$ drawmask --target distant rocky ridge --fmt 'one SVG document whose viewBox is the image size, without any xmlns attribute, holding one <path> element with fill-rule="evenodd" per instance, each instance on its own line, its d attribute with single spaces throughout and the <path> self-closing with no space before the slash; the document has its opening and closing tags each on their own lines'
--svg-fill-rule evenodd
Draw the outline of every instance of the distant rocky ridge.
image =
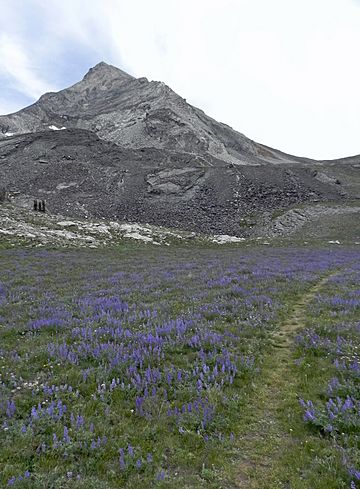
<svg viewBox="0 0 360 489">
<path fill-rule="evenodd" d="M 39 101 L 15 114 L 0 117 L 0 133 L 10 135 L 42 131 L 50 129 L 85 129 L 96 133 L 100 138 L 114 142 L 122 146 L 135 149 L 151 147 L 189 153 L 193 155 L 209 155 L 227 162 L 243 161 L 257 163 L 256 157 L 262 158 L 262 147 L 223 124 L 217 122 L 190 105 L 162 82 L 150 82 L 145 78 L 137 79 L 110 65 L 99 63 L 86 74 L 83 80 L 69 88 L 56 93 L 48 93 L 40 97 Z"/>
<path fill-rule="evenodd" d="M 137 79 L 110 65 L 99 63 L 87 73 L 82 81 L 60 92 L 44 94 L 35 104 L 16 113 L 0 117 L 0 183 L 15 204 L 25 207 L 30 206 L 33 198 L 46 199 L 48 211 L 74 217 L 89 218 L 93 217 L 170 226 L 198 232 L 250 236 L 258 225 L 264 226 L 272 217 L 274 212 L 313 202 L 345 203 L 360 198 L 360 156 L 331 161 L 317 161 L 291 156 L 254 142 L 224 124 L 219 123 L 188 103 L 161 82 L 150 82 L 145 78 Z"/>
</svg>

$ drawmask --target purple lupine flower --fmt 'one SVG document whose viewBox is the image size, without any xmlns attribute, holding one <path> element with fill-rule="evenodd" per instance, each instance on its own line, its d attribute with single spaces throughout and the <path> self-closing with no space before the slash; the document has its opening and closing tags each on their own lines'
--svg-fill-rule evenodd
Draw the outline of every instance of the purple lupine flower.
<svg viewBox="0 0 360 489">
<path fill-rule="evenodd" d="M 304 420 L 307 421 L 315 421 L 315 416 L 314 412 L 309 409 L 308 408 L 305 412 L 304 416 Z"/>
<path fill-rule="evenodd" d="M 9 400 L 11 401 L 7 401 L 6 414 L 8 418 L 12 418 L 14 415 L 16 411 L 16 409 L 15 404 L 13 400 Z"/>
<path fill-rule="evenodd" d="M 143 416 L 144 412 L 143 413 L 143 408 L 144 398 L 142 397 L 136 397 L 135 402 L 136 407 L 136 411 L 139 416 Z"/>
<path fill-rule="evenodd" d="M 156 479 L 156 480 L 160 481 L 165 479 L 165 472 L 166 471 L 162 470 L 157 474 Z"/>
<path fill-rule="evenodd" d="M 35 419 L 38 419 L 39 415 L 38 417 L 38 414 L 37 410 L 35 406 L 33 406 L 31 410 L 31 417 Z"/>
<path fill-rule="evenodd" d="M 121 470 L 125 470 L 126 464 L 125 466 L 124 450 L 125 449 L 121 448 L 119 450 L 119 462 L 120 468 Z"/>
<path fill-rule="evenodd" d="M 360 470 L 358 470 L 353 467 L 349 469 L 349 475 L 353 477 L 356 480 L 360 480 Z"/>
<path fill-rule="evenodd" d="M 311 400 L 307 401 L 302 400 L 304 399 L 300 399 L 300 403 L 305 410 L 303 418 L 304 418 L 304 421 L 311 422 L 315 421 L 316 418 L 314 406 Z"/>
<path fill-rule="evenodd" d="M 76 419 L 76 428 L 78 429 L 84 425 L 84 417 L 80 415 L 78 415 Z"/>
<path fill-rule="evenodd" d="M 71 440 L 69 434 L 68 427 L 66 426 L 64 426 L 63 435 L 63 441 L 66 443 L 70 443 Z"/>
</svg>

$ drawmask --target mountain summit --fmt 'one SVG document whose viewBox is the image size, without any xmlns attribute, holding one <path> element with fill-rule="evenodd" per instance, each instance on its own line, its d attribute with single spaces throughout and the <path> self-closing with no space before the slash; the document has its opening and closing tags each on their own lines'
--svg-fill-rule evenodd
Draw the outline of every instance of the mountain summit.
<svg viewBox="0 0 360 489">
<path fill-rule="evenodd" d="M 104 62 L 100 62 L 93 67 L 89 69 L 88 73 L 84 76 L 84 80 L 96 76 L 100 78 L 100 79 L 105 78 L 116 78 L 133 79 L 135 78 L 124 71 L 112 65 L 108 64 Z"/>
<path fill-rule="evenodd" d="M 152 147 L 196 154 L 210 161 L 212 157 L 228 163 L 253 164 L 264 163 L 264 157 L 284 160 L 284 156 L 277 152 L 258 145 L 241 134 L 209 117 L 202 111 L 190 105 L 163 83 L 142 78 L 137 79 L 114 66 L 101 62 L 89 70 L 82 80 L 74 85 L 57 93 L 46 93 L 35 104 L 14 114 L 0 117 L 0 134 L 18 134 L 55 128 L 81 128 L 94 132 L 103 139 L 131 148 L 143 148 Z M 293 160 L 288 155 L 285 160 Z"/>
<path fill-rule="evenodd" d="M 28 206 L 32 199 L 46 199 L 48 211 L 76 217 L 104 217 L 110 219 L 153 223 L 196 231 L 243 236 L 253 235 L 272 223 L 273 212 L 289 214 L 279 226 L 275 226 L 274 234 L 306 224 L 303 207 L 323 204 L 321 210 L 311 211 L 306 216 L 325 215 L 328 203 L 339 205 L 359 198 L 359 177 L 360 159 L 356 157 L 328 162 L 322 162 L 291 156 L 255 142 L 228 126 L 209 117 L 201 110 L 189 104 L 164 83 L 143 78 L 136 78 L 113 66 L 101 62 L 89 70 L 81 81 L 61 91 L 44 94 L 36 103 L 13 114 L 0 116 L 0 160 L 1 184 L 19 205 Z M 301 205 L 299 213 L 293 209 Z"/>
</svg>

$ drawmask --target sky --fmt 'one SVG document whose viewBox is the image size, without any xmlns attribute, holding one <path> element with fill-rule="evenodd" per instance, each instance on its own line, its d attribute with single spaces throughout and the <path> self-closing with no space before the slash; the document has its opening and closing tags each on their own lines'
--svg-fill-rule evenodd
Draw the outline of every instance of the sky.
<svg viewBox="0 0 360 489">
<path fill-rule="evenodd" d="M 145 76 L 150 80 L 162 80 L 190 103 L 256 141 L 292 154 L 321 159 L 327 159 L 360 154 L 360 0 L 33 0 L 0 0 L 0 114 L 11 113 L 34 102 L 45 92 L 60 90 L 80 80 L 90 67 L 102 61 L 112 64 L 137 77 Z"/>
</svg>

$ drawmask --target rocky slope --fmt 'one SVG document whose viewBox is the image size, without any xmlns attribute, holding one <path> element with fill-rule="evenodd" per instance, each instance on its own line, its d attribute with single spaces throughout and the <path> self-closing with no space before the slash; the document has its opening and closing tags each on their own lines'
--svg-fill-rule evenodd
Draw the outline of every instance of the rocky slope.
<svg viewBox="0 0 360 489">
<path fill-rule="evenodd" d="M 74 217 L 92 217 L 169 226 L 207 233 L 251 236 L 258 225 L 267 228 L 275 212 L 306 203 L 320 202 L 342 204 L 360 197 L 360 157 L 321 162 L 293 157 L 254 142 L 224 124 L 219 123 L 189 104 L 161 82 L 149 82 L 146 78 L 137 79 L 112 66 L 100 63 L 89 71 L 82 81 L 60 92 L 44 94 L 35 104 L 14 114 L 0 117 L 0 187 L 5 188 L 14 204 L 30 209 L 34 198 L 46 199 L 48 211 Z"/>
<path fill-rule="evenodd" d="M 100 62 L 86 74 L 82 81 L 57 93 L 48 93 L 42 96 L 39 101 L 15 114 L 0 117 L 0 134 L 8 135 L 42 131 L 50 129 L 79 128 L 94 132 L 101 138 L 131 148 L 157 148 L 189 153 L 194 155 L 211 156 L 228 163 L 241 164 L 259 164 L 273 160 L 277 162 L 297 162 L 296 158 L 256 143 L 224 124 L 220 123 L 209 117 L 202 111 L 190 105 L 162 82 L 149 81 L 145 78 L 136 79 L 117 68 Z"/>
</svg>

